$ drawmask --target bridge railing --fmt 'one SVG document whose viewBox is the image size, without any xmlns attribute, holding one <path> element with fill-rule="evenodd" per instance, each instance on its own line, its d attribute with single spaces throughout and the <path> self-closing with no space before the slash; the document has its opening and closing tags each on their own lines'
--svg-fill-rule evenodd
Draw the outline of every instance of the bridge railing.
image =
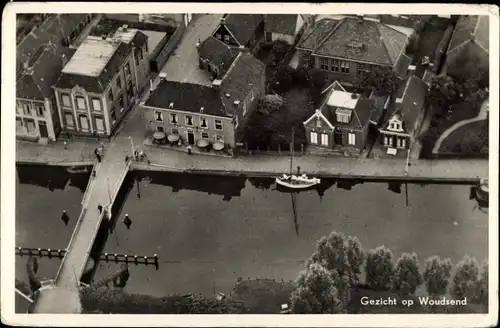
<svg viewBox="0 0 500 328">
<path fill-rule="evenodd" d="M 110 204 L 108 205 L 112 206 L 115 200 L 118 193 L 121 188 L 123 181 L 125 178 L 130 169 L 132 162 L 133 161 L 129 160 L 126 165 L 124 169 L 123 169 L 117 182 L 114 188 L 113 192 L 111 196 Z"/>
<path fill-rule="evenodd" d="M 62 260 L 54 280 L 55 280 L 56 285 L 58 283 L 61 271 L 65 264 L 66 259 L 71 249 L 74 238 L 80 228 L 84 218 L 87 210 L 86 207 L 83 207 L 72 234 L 70 240 L 68 244 L 67 250 Z"/>
<path fill-rule="evenodd" d="M 92 190 L 94 184 L 92 183 L 95 181 L 96 177 L 95 178 L 92 174 L 87 184 L 84 194 L 82 198 L 81 205 L 85 207 L 87 206 L 87 204 L 88 198 Z M 101 165 L 101 163 L 95 163 L 93 168 L 93 172 L 96 172 L 96 174 Z"/>
</svg>

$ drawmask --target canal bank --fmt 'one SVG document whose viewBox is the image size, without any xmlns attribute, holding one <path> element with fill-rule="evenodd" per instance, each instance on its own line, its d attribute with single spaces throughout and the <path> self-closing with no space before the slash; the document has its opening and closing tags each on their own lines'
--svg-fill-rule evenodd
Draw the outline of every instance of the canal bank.
<svg viewBox="0 0 500 328">
<path fill-rule="evenodd" d="M 322 185 L 323 190 L 311 191 L 297 195 L 294 209 L 290 195 L 273 190 L 273 180 L 264 178 L 224 177 L 190 174 L 139 171 L 129 173 L 114 205 L 115 222 L 113 231 L 94 249 L 103 252 L 123 254 L 159 255 L 159 267 L 130 264 L 130 279 L 127 284 L 126 291 L 163 296 L 173 293 L 185 293 L 200 292 L 211 295 L 215 292 L 230 292 L 238 278 L 269 278 L 293 280 L 313 250 L 316 240 L 334 230 L 341 231 L 348 235 L 358 236 L 366 249 L 382 244 L 392 249 L 396 258 L 402 252 L 417 252 L 421 261 L 431 255 L 449 256 L 455 263 L 466 253 L 481 260 L 487 257 L 487 214 L 478 211 L 473 201 L 468 200 L 469 187 L 461 185 L 409 185 L 409 203 L 406 207 L 404 190 L 399 194 L 389 190 L 386 183 L 369 183 L 351 185 L 326 179 Z M 74 199 L 62 201 L 57 189 L 51 193 L 47 183 L 27 184 L 24 178 L 19 180 L 18 197 L 16 226 L 30 242 L 23 245 L 17 237 L 15 245 L 29 247 L 64 248 L 69 240 L 71 226 L 65 227 L 60 218 L 61 207 L 73 204 L 78 214 L 81 190 L 68 184 L 62 193 Z M 94 282 L 117 270 L 120 264 L 100 261 L 94 273 Z M 55 259 L 43 259 L 40 265 L 41 275 L 49 278 L 60 262 Z M 16 276 L 23 276 L 26 270 L 24 260 L 16 257 Z M 128 230 L 123 221 L 125 212 L 131 216 L 132 224 Z M 32 176 L 43 176 L 39 170 Z M 54 176 L 44 180 L 57 181 Z"/>
</svg>

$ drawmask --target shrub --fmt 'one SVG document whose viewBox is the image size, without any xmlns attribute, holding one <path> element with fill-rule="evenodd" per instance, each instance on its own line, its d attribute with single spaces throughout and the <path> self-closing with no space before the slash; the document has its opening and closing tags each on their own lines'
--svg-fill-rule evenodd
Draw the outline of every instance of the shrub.
<svg viewBox="0 0 500 328">
<path fill-rule="evenodd" d="M 269 94 L 271 95 L 267 95 L 258 101 L 258 111 L 262 114 L 267 116 L 274 112 L 278 111 L 283 105 L 283 99 L 281 96 L 274 94 Z"/>
<path fill-rule="evenodd" d="M 348 260 L 352 275 L 351 274 L 351 278 L 357 283 L 359 279 L 359 275 L 361 272 L 361 267 L 364 261 L 365 257 L 365 253 L 360 242 L 357 237 L 353 237 L 349 236 L 346 241 L 347 255 Z"/>
<path fill-rule="evenodd" d="M 372 289 L 377 290 L 390 290 L 393 277 L 394 267 L 392 261 L 392 252 L 388 249 L 383 246 L 380 246 L 375 249 L 370 250 L 367 255 L 365 267 L 366 277 L 366 282 Z"/>
<path fill-rule="evenodd" d="M 403 253 L 399 259 L 397 260 L 394 273 L 393 286 L 394 291 L 398 292 L 405 295 L 410 295 L 414 294 L 417 288 L 422 284 L 423 280 L 422 276 L 419 270 L 417 255 L 414 252 L 413 254 Z"/>
<path fill-rule="evenodd" d="M 445 294 L 448 286 L 449 280 L 451 276 L 451 270 L 453 266 L 451 260 L 448 258 L 442 259 L 438 256 L 432 256 L 426 260 L 423 276 L 426 286 L 427 292 L 432 296 L 440 296 Z"/>
<path fill-rule="evenodd" d="M 473 258 L 466 256 L 457 264 L 455 273 L 453 277 L 451 289 L 450 294 L 457 299 L 462 299 L 466 297 L 471 300 L 476 298 L 477 288 L 479 284 L 479 263 Z"/>
<path fill-rule="evenodd" d="M 272 43 L 271 52 L 271 53 L 273 57 L 273 61 L 277 62 L 281 62 L 284 58 L 286 54 L 290 51 L 291 47 L 286 41 L 280 40 L 278 39 Z"/>
<path fill-rule="evenodd" d="M 489 270 L 488 260 L 486 260 L 482 263 L 481 267 L 481 271 L 480 278 L 478 282 L 478 287 L 476 301 L 477 302 L 486 306 L 488 305 L 488 277 L 489 279 L 488 268 Z"/>
</svg>

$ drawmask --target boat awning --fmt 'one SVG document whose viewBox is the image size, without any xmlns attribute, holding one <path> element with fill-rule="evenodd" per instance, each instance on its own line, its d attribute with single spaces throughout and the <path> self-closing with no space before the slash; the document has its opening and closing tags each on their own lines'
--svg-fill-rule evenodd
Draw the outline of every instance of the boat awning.
<svg viewBox="0 0 500 328">
<path fill-rule="evenodd" d="M 197 146 L 201 148 L 204 148 L 208 146 L 209 144 L 208 140 L 204 139 L 199 139 L 197 142 Z"/>
<path fill-rule="evenodd" d="M 216 150 L 220 150 L 224 149 L 224 144 L 221 142 L 217 142 L 213 144 L 213 149 Z"/>
<path fill-rule="evenodd" d="M 153 138 L 157 140 L 161 140 L 165 138 L 165 133 L 160 131 L 156 131 L 155 133 L 154 131 Z"/>
<path fill-rule="evenodd" d="M 397 149 L 393 148 L 387 148 L 387 154 L 392 155 L 396 155 L 397 153 Z"/>
<path fill-rule="evenodd" d="M 168 140 L 171 142 L 175 142 L 179 140 L 179 135 L 175 134 L 169 134 L 168 136 Z"/>
</svg>

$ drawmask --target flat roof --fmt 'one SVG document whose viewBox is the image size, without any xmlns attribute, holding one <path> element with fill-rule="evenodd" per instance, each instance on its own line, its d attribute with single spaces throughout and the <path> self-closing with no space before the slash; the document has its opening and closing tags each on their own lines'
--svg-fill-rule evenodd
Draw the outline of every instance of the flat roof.
<svg viewBox="0 0 500 328">
<path fill-rule="evenodd" d="M 143 33 L 148 37 L 147 43 L 148 45 L 149 53 L 152 54 L 160 42 L 167 34 L 166 32 L 162 32 L 149 30 L 139 30 Z"/>
<path fill-rule="evenodd" d="M 65 66 L 62 71 L 62 73 L 79 75 L 95 77 L 99 76 L 118 47 L 121 42 L 110 39 L 104 40 L 100 37 L 88 36 L 78 48 L 70 60 Z"/>
<path fill-rule="evenodd" d="M 355 108 L 357 103 L 360 96 L 358 95 L 357 94 L 356 98 L 352 98 L 352 93 L 337 90 L 333 90 L 327 102 L 328 105 L 334 107 L 340 107 L 344 108 L 353 109 Z"/>
</svg>

